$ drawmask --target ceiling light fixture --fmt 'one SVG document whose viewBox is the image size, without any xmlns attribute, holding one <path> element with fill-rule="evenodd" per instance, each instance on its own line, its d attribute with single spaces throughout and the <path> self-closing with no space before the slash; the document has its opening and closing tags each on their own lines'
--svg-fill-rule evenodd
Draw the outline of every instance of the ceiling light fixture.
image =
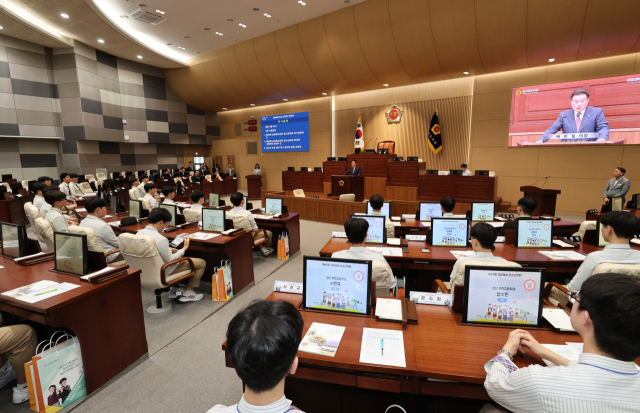
<svg viewBox="0 0 640 413">
<path fill-rule="evenodd" d="M 209 28 L 204 28 L 205 31 L 209 31 L 211 29 Z"/>
<path fill-rule="evenodd" d="M 69 14 L 68 16 L 66 13 L 61 13 L 60 16 L 64 18 L 69 18 Z"/>
<path fill-rule="evenodd" d="M 597 53 L 599 55 L 609 54 L 608 53 L 610 52 L 608 51 L 602 51 Z"/>
<path fill-rule="evenodd" d="M 156 12 L 164 15 L 165 13 L 165 12 L 160 10 L 156 10 Z"/>
<path fill-rule="evenodd" d="M 263 15 L 268 18 L 270 18 L 273 16 L 269 15 L 271 14 L 265 13 Z"/>
<path fill-rule="evenodd" d="M 4 29 L 3 28 L 3 26 L 0 26 L 0 30 Z"/>
<path fill-rule="evenodd" d="M 253 8 L 253 11 L 259 11 L 259 8 Z"/>
<path fill-rule="evenodd" d="M 247 26 L 241 23 L 239 23 L 239 27 L 240 26 L 244 28 L 248 27 Z"/>
<path fill-rule="evenodd" d="M 142 59 L 142 56 L 141 55 L 137 55 L 138 60 L 139 59 Z"/>
<path fill-rule="evenodd" d="M 389 85 L 385 83 L 386 84 L 383 84 L 384 87 L 388 87 Z"/>
<path fill-rule="evenodd" d="M 255 106 L 255 104 L 250 104 L 250 106 Z"/>
<path fill-rule="evenodd" d="M 221 108 L 224 110 L 229 110 L 226 108 Z"/>
<path fill-rule="evenodd" d="M 307 4 L 303 1 L 302 0 L 298 0 L 298 3 L 304 6 L 305 5 Z"/>
<path fill-rule="evenodd" d="M 223 34 L 219 32 L 216 32 L 217 35 L 223 36 Z"/>
<path fill-rule="evenodd" d="M 288 101 L 288 99 L 283 99 L 283 101 Z"/>
<path fill-rule="evenodd" d="M 555 58 L 552 58 L 548 59 L 548 62 L 554 62 L 555 60 Z"/>
<path fill-rule="evenodd" d="M 328 94 L 324 92 L 321 94 L 325 96 Z"/>
<path fill-rule="evenodd" d="M 469 75 L 469 72 L 465 71 L 462 73 L 465 75 Z"/>
<path fill-rule="evenodd" d="M 98 42 L 100 43 L 104 43 L 106 42 L 102 39 L 98 39 Z"/>
</svg>

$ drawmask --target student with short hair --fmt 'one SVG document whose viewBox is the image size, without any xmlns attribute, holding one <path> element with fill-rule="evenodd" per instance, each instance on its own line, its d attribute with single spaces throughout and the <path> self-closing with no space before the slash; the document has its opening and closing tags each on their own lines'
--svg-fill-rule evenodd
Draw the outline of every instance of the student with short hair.
<svg viewBox="0 0 640 413">
<path fill-rule="evenodd" d="M 584 341 L 584 350 L 577 361 L 570 361 L 544 347 L 527 331 L 518 329 L 511 332 L 505 346 L 485 366 L 487 376 L 484 385 L 490 397 L 505 408 L 515 412 L 640 412 L 640 375 L 634 360 L 640 356 L 640 280 L 628 275 L 618 274 L 597 274 L 587 279 L 578 294 L 571 295 L 573 306 L 570 317 L 572 326 Z M 546 367 L 535 365 L 519 369 L 511 359 L 521 350 L 529 351 L 537 356 L 553 363 L 557 367 Z"/>
<path fill-rule="evenodd" d="M 462 172 L 462 176 L 472 176 L 471 170 L 470 172 L 468 169 L 468 167 L 466 163 L 463 163 L 461 166 Z"/>
<path fill-rule="evenodd" d="M 40 215 L 44 218 L 45 218 L 47 213 L 52 207 L 46 200 L 45 196 L 47 192 L 54 191 L 59 191 L 59 187 L 57 186 L 48 186 L 42 190 L 43 197 L 45 201 L 44 202 L 39 209 Z"/>
<path fill-rule="evenodd" d="M 231 406 L 216 405 L 206 413 L 226 412 L 230 413 L 247 412 L 291 413 L 298 411 L 285 396 L 285 380 L 288 374 L 295 374 L 298 364 L 298 348 L 302 340 L 304 321 L 299 311 L 292 304 L 285 301 L 257 301 L 240 311 L 229 323 L 227 331 L 227 346 L 229 355 L 238 376 L 245 385 L 245 391 L 238 404 Z"/>
<path fill-rule="evenodd" d="M 42 176 L 37 179 L 38 183 L 42 183 L 46 185 L 44 186 L 51 186 L 53 181 L 52 178 L 51 178 L 47 176 Z"/>
<path fill-rule="evenodd" d="M 85 195 L 84 191 L 81 188 L 78 182 L 79 178 L 78 174 L 72 173 L 70 174 L 69 174 L 71 181 L 69 182 L 69 186 L 71 193 L 74 197 L 81 197 Z"/>
<path fill-rule="evenodd" d="M 143 194 L 142 197 L 138 188 L 139 186 L 139 179 L 134 176 L 130 178 L 129 182 L 131 186 L 132 192 L 134 196 L 134 200 L 138 200 L 144 196 Z"/>
<path fill-rule="evenodd" d="M 69 184 L 71 183 L 71 177 L 69 173 L 64 172 L 60 174 L 60 182 L 59 187 L 60 191 L 64 193 L 68 199 L 72 200 L 75 199 L 71 192 Z"/>
<path fill-rule="evenodd" d="M 190 172 L 195 171 L 194 162 L 192 161 L 190 161 L 187 168 L 186 167 L 186 172 Z"/>
<path fill-rule="evenodd" d="M 47 186 L 43 183 L 38 182 L 33 184 L 32 185 L 32 189 L 35 193 L 33 203 L 34 207 L 35 206 L 40 210 L 41 208 L 46 202 L 43 196 L 43 192 L 42 192 Z"/>
<path fill-rule="evenodd" d="M 203 192 L 202 191 L 194 190 L 196 191 L 192 191 L 191 196 L 192 203 L 191 210 L 196 211 L 200 211 L 198 212 L 202 213 L 203 205 L 205 201 L 205 196 Z"/>
<path fill-rule="evenodd" d="M 164 262 L 167 263 L 182 258 L 189 247 L 190 241 L 189 237 L 185 237 L 183 248 L 179 250 L 170 248 L 168 239 L 161 234 L 171 221 L 172 217 L 170 212 L 161 208 L 153 208 L 148 215 L 149 222 L 148 226 L 138 232 L 137 235 L 144 235 L 152 237 L 156 242 L 157 248 Z M 170 288 L 169 298 L 175 298 L 180 297 L 180 302 L 186 302 L 197 301 L 203 298 L 203 294 L 195 293 L 194 288 L 199 286 L 199 284 L 206 267 L 206 262 L 202 259 L 190 257 L 196 269 L 195 274 L 188 279 L 186 289 L 175 285 Z M 192 270 L 187 260 L 169 266 L 166 271 L 166 275 Z"/>
<path fill-rule="evenodd" d="M 349 249 L 338 251 L 332 254 L 332 258 L 352 259 L 361 260 L 368 260 L 382 262 L 388 266 L 388 263 L 382 255 L 372 251 L 370 251 L 365 248 L 365 243 L 368 230 L 369 224 L 365 219 L 359 218 L 350 218 L 345 222 L 344 227 L 348 240 L 351 245 Z M 389 270 L 392 275 L 389 288 L 392 289 L 396 287 L 397 281 L 389 266 Z"/>
<path fill-rule="evenodd" d="M 384 199 L 381 195 L 377 194 L 371 197 L 369 201 L 372 209 L 372 215 L 382 215 L 381 211 L 384 205 Z M 395 234 L 395 228 L 390 218 L 386 216 L 385 223 L 385 227 L 388 239 L 390 238 L 394 238 Z"/>
<path fill-rule="evenodd" d="M 145 174 L 141 175 L 143 176 L 139 176 L 139 184 L 137 188 L 139 192 L 140 196 L 138 199 L 142 198 L 146 195 L 145 186 L 148 182 L 149 184 L 149 176 Z"/>
<path fill-rule="evenodd" d="M 600 219 L 601 230 L 603 239 L 610 243 L 600 251 L 595 251 L 587 255 L 586 259 L 581 264 L 576 274 L 566 287 L 570 290 L 580 290 L 582 285 L 592 274 L 597 265 L 602 263 L 621 264 L 635 264 L 640 263 L 640 251 L 630 248 L 630 241 L 638 230 L 638 220 L 633 214 L 622 211 L 612 211 L 603 215 Z"/>
<path fill-rule="evenodd" d="M 68 205 L 68 202 L 65 194 L 60 191 L 47 191 L 44 196 L 46 203 L 52 206 L 44 218 L 50 223 L 54 232 L 67 232 L 68 226 L 77 224 L 73 223 L 69 223 L 62 213 L 62 208 Z"/>
<path fill-rule="evenodd" d="M 162 204 L 171 205 L 175 205 L 175 202 L 172 200 L 175 198 L 176 194 L 175 188 L 171 186 L 165 186 L 162 188 L 162 192 L 165 198 Z M 182 215 L 182 214 L 179 209 L 180 208 L 176 208 L 178 214 Z"/>
<path fill-rule="evenodd" d="M 158 202 L 155 197 L 156 193 L 157 193 L 157 189 L 154 183 L 149 182 L 143 186 L 146 193 L 143 198 L 147 200 L 148 200 L 151 209 L 158 207 Z"/>
<path fill-rule="evenodd" d="M 250 222 L 252 231 L 256 231 L 259 229 L 256 223 L 252 213 L 245 208 L 243 208 L 244 204 L 244 196 L 241 192 L 237 192 L 232 194 L 230 198 L 231 202 L 235 207 L 229 211 L 228 210 L 228 214 L 232 214 L 243 215 L 248 217 Z M 271 231 L 266 230 L 267 237 L 267 241 L 263 244 L 262 251 L 265 256 L 271 255 L 275 251 L 271 247 L 273 235 Z"/>
<path fill-rule="evenodd" d="M 107 202 L 103 198 L 95 197 L 88 200 L 85 205 L 87 213 L 87 217 L 80 222 L 79 227 L 89 228 L 93 230 L 97 238 L 99 243 L 106 252 L 109 252 L 119 248 L 119 244 L 118 239 L 111 226 L 102 220 L 107 214 Z M 108 255 L 106 259 L 108 263 L 124 261 L 122 254 L 115 254 Z"/>
<path fill-rule="evenodd" d="M 451 289 L 454 284 L 464 285 L 464 276 L 456 278 L 459 263 L 466 260 L 474 260 L 490 262 L 502 262 L 507 261 L 503 258 L 494 256 L 491 251 L 497 237 L 497 232 L 494 227 L 486 223 L 477 223 L 471 227 L 470 234 L 471 244 L 472 248 L 475 253 L 474 256 L 468 257 L 460 257 L 455 263 L 450 276 Z"/>
<path fill-rule="evenodd" d="M 150 182 L 155 182 L 158 177 L 158 171 L 154 169 L 150 171 L 150 175 L 149 178 Z"/>
<path fill-rule="evenodd" d="M 455 215 L 451 212 L 454 210 L 456 203 L 455 199 L 449 196 L 448 196 L 441 198 L 440 204 L 442 208 L 443 212 L 443 217 L 452 217 Z"/>
<path fill-rule="evenodd" d="M 537 202 L 532 198 L 528 197 L 524 197 L 519 199 L 517 205 L 517 213 L 518 217 L 530 217 L 533 212 L 537 207 Z M 517 229 L 517 220 L 506 221 L 500 232 L 499 236 L 504 236 L 506 229 Z"/>
</svg>

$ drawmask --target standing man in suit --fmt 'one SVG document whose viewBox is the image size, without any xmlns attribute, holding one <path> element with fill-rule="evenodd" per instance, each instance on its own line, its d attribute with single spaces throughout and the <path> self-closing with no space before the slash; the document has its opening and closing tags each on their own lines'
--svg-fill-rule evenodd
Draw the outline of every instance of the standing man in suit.
<svg viewBox="0 0 640 413">
<path fill-rule="evenodd" d="M 351 163 L 351 167 L 343 174 L 345 175 L 360 176 L 361 174 L 361 169 L 358 165 L 357 167 L 357 162 L 356 160 L 352 160 Z"/>
<path fill-rule="evenodd" d="M 625 203 L 625 196 L 630 188 L 630 181 L 625 177 L 626 169 L 622 167 L 615 167 L 613 175 L 614 177 L 609 180 L 603 192 L 603 199 L 605 204 L 609 204 L 611 198 L 622 197 L 623 199 L 623 207 Z"/>
<path fill-rule="evenodd" d="M 553 124 L 542 136 L 538 142 L 547 142 L 553 134 L 557 133 L 561 128 L 564 133 L 580 133 L 599 132 L 598 141 L 605 141 L 609 139 L 609 126 L 606 120 L 602 109 L 588 106 L 589 102 L 589 92 L 585 89 L 577 89 L 571 95 L 571 105 L 572 109 L 562 112 Z"/>
<path fill-rule="evenodd" d="M 194 162 L 192 161 L 190 161 L 188 167 L 186 168 L 186 172 L 190 172 L 195 171 Z"/>
<path fill-rule="evenodd" d="M 226 175 L 229 176 L 233 176 L 235 174 L 235 170 L 230 162 L 229 164 L 228 162 L 228 167 L 226 171 Z"/>
</svg>

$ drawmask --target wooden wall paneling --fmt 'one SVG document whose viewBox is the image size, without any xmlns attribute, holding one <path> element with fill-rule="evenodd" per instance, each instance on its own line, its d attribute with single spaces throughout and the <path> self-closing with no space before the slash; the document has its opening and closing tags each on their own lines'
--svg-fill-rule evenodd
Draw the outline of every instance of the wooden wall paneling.
<svg viewBox="0 0 640 413">
<path fill-rule="evenodd" d="M 510 66 L 509 70 L 524 68 L 528 67 L 526 52 L 527 24 L 527 0 L 495 0 L 475 2 L 478 45 L 483 67 L 489 72 L 504 71 L 503 66 Z"/>
<path fill-rule="evenodd" d="M 188 89 L 184 85 L 181 80 L 180 70 L 185 70 L 183 69 L 166 69 L 165 72 L 165 79 L 169 84 L 171 88 L 181 99 L 186 100 L 189 94 Z"/>
<path fill-rule="evenodd" d="M 230 46 L 217 51 L 217 56 L 220 67 L 229 82 L 240 95 L 255 102 L 260 101 L 260 97 L 259 90 L 254 88 L 246 77 L 238 60 L 235 53 L 235 46 Z"/>
<path fill-rule="evenodd" d="M 551 65 L 547 67 L 547 77 L 544 83 L 555 83 L 617 76 L 637 73 L 635 68 L 636 64 L 636 59 L 635 55 L 629 54 L 628 55 L 614 56 L 604 59 L 595 59 L 587 61 L 562 64 L 558 65 Z"/>
<path fill-rule="evenodd" d="M 495 120 L 477 120 L 472 124 L 471 141 L 472 148 L 481 147 L 503 147 L 507 146 L 507 142 L 504 140 L 506 135 L 508 138 L 509 127 L 509 123 L 504 121 L 504 119 L 499 119 Z M 471 170 L 482 169 L 478 164 L 469 164 L 469 169 Z"/>
<path fill-rule="evenodd" d="M 332 192 L 332 186 L 331 182 L 323 182 L 324 194 L 328 194 Z"/>
<path fill-rule="evenodd" d="M 414 214 L 418 211 L 419 207 L 419 202 L 415 201 L 405 201 L 393 200 L 391 203 L 391 212 L 392 216 L 400 216 L 403 214 Z M 387 199 L 384 200 L 387 201 Z"/>
<path fill-rule="evenodd" d="M 413 201 L 417 201 L 417 187 L 407 187 L 387 186 L 385 200 L 392 200 Z"/>
<path fill-rule="evenodd" d="M 473 93 L 480 94 L 496 92 L 511 92 L 513 88 L 518 87 L 543 84 L 546 83 L 547 67 L 538 67 L 534 68 L 524 69 L 499 73 L 495 73 L 474 77 L 475 83 Z"/>
<path fill-rule="evenodd" d="M 539 179 L 545 176 L 551 176 L 555 178 L 604 179 L 608 180 L 612 177 L 613 171 L 616 167 L 622 165 L 624 146 L 618 146 L 607 148 L 603 151 L 602 148 L 579 146 L 574 148 L 544 148 L 540 148 L 538 166 L 538 173 Z M 574 161 L 571 167 L 567 169 L 567 162 L 568 154 Z M 601 189 L 595 191 L 601 194 L 606 182 Z M 563 187 L 566 185 L 559 181 Z M 550 187 L 548 182 L 545 187 Z M 567 149 L 570 151 L 570 156 L 567 152 Z"/>
<path fill-rule="evenodd" d="M 377 194 L 381 196 L 386 199 L 386 186 L 387 178 L 381 178 L 365 177 L 365 182 L 364 195 L 365 201 L 369 199 L 372 196 Z"/>
<path fill-rule="evenodd" d="M 253 39 L 254 43 L 254 49 L 260 65 L 265 74 L 270 80 L 273 85 L 281 92 L 289 97 L 298 98 L 308 98 L 307 93 L 298 86 L 292 79 L 288 73 L 279 55 L 275 40 L 275 34 L 274 32 L 257 37 Z"/>
<path fill-rule="evenodd" d="M 493 93 L 480 94 L 475 95 L 475 99 L 473 111 L 474 120 L 507 119 L 508 122 L 511 103 L 511 92 L 495 92 Z"/>
<path fill-rule="evenodd" d="M 254 103 L 265 103 L 280 102 L 287 96 L 277 89 L 275 85 L 271 82 L 262 69 L 258 60 L 254 46 L 253 39 L 248 41 L 242 42 L 234 46 L 236 57 L 244 75 L 253 88 L 258 91 L 261 98 L 260 102 L 251 102 Z"/>
<path fill-rule="evenodd" d="M 277 51 L 283 65 L 289 76 L 297 86 L 308 94 L 318 96 L 327 89 L 315 76 L 306 60 L 298 35 L 298 25 L 293 25 L 283 29 L 279 30 L 275 32 L 275 43 Z"/>
<path fill-rule="evenodd" d="M 392 86 L 411 84 L 415 82 L 406 72 L 399 57 L 395 44 L 389 14 L 389 0 L 371 0 L 355 5 L 355 23 L 361 47 L 370 69 L 375 75 L 377 79 Z"/>
<path fill-rule="evenodd" d="M 476 23 L 475 0 L 450 0 L 445 2 L 437 0 L 429 0 L 429 8 L 433 35 L 439 61 L 444 71 L 451 77 L 460 77 L 463 71 L 467 71 L 472 75 L 487 73 L 482 64 L 478 46 L 478 41 Z"/>
<path fill-rule="evenodd" d="M 354 7 L 348 7 L 332 13 L 325 15 L 325 27 L 328 41 L 332 55 L 339 69 L 348 82 L 356 88 L 364 90 L 377 89 L 384 83 L 375 77 L 375 75 L 371 72 L 361 48 L 355 24 L 355 16 Z"/>
<path fill-rule="evenodd" d="M 448 79 L 448 75 L 443 71 L 438 59 L 433 38 L 428 2 L 423 0 L 389 0 L 389 16 L 396 48 L 398 55 L 407 74 L 417 81 L 424 79 L 431 82 L 435 80 Z"/>
<path fill-rule="evenodd" d="M 543 170 L 538 170 L 540 152 L 540 148 L 474 147 L 474 156 L 470 163 L 476 169 L 488 169 L 495 172 L 497 177 L 510 176 L 535 176 L 539 174 L 545 176 Z"/>
</svg>

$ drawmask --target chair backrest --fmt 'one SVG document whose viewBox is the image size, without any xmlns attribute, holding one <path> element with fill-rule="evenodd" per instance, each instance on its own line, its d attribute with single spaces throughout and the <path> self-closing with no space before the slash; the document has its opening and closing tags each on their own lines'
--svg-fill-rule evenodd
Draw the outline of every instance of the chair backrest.
<svg viewBox="0 0 640 413">
<path fill-rule="evenodd" d="M 182 182 L 183 182 L 183 181 L 182 177 L 174 177 L 174 182 L 179 182 L 177 181 Z"/>
<path fill-rule="evenodd" d="M 292 191 L 294 192 L 293 193 L 294 197 L 305 197 L 305 194 L 303 189 L 296 189 Z"/>
<path fill-rule="evenodd" d="M 355 200 L 355 194 L 343 194 L 339 196 L 339 201 L 343 201 L 354 202 Z"/>
<path fill-rule="evenodd" d="M 207 174 L 206 176 L 205 174 L 205 179 L 209 182 L 213 181 L 212 180 L 212 176 L 211 174 Z"/>
<path fill-rule="evenodd" d="M 137 268 L 141 270 L 141 283 L 144 288 L 158 289 L 166 287 L 161 281 L 160 275 L 162 266 L 165 264 L 159 253 L 155 240 L 149 236 L 124 233 L 118 237 L 119 242 L 120 252 L 129 266 L 133 268 Z"/>
<path fill-rule="evenodd" d="M 101 180 L 100 181 L 107 179 L 106 174 L 102 173 L 97 173 L 96 176 L 97 180 Z"/>
<path fill-rule="evenodd" d="M 89 182 L 95 182 L 96 180 L 94 175 L 92 174 L 86 174 L 85 177 Z"/>
<path fill-rule="evenodd" d="M 0 183 L 0 185 L 2 185 L 6 187 L 8 193 L 12 193 L 12 192 L 11 188 L 9 184 L 5 182 L 1 182 L 3 183 Z"/>
<path fill-rule="evenodd" d="M 571 236 L 579 236 L 583 239 L 587 230 L 595 230 L 596 228 L 597 221 L 594 220 L 590 221 L 583 221 L 580 225 L 578 232 L 575 233 Z"/>
<path fill-rule="evenodd" d="M 45 243 L 48 251 L 54 251 L 53 229 L 48 221 L 41 217 L 34 219 L 34 231 L 39 241 Z"/>
<path fill-rule="evenodd" d="M 32 203 L 28 202 L 24 204 L 25 215 L 26 215 L 33 229 L 35 219 L 39 217 L 42 217 L 40 213 L 38 208 Z"/>
<path fill-rule="evenodd" d="M 25 180 L 21 181 L 21 182 L 23 189 L 28 190 L 28 180 Z"/>
<path fill-rule="evenodd" d="M 81 188 L 84 193 L 89 193 L 93 192 L 93 190 L 89 182 L 83 182 L 79 184 Z"/>
<path fill-rule="evenodd" d="M 630 275 L 640 279 L 640 263 L 636 264 L 634 263 L 630 264 L 610 263 L 600 263 L 593 269 L 592 275 L 603 273 L 613 273 Z"/>
<path fill-rule="evenodd" d="M 129 193 L 130 199 L 134 200 L 138 200 L 138 196 L 139 192 L 136 188 L 133 188 L 128 191 Z"/>
<path fill-rule="evenodd" d="M 496 262 L 492 262 L 470 259 L 468 260 L 464 260 L 459 262 L 456 273 L 454 279 L 454 284 L 464 285 L 465 275 L 465 269 L 467 265 L 488 266 L 513 267 L 521 267 L 521 265 L 515 262 L 508 261 Z M 451 286 L 451 290 L 454 288 Z"/>
<path fill-rule="evenodd" d="M 377 144 L 377 149 L 388 149 L 388 153 L 391 154 L 395 154 L 395 142 L 393 141 L 382 141 Z"/>
<path fill-rule="evenodd" d="M 140 200 L 142 204 L 142 208 L 149 211 L 151 210 L 150 204 L 148 199 L 145 199 L 143 196 Z"/>
<path fill-rule="evenodd" d="M 202 220 L 202 214 L 201 210 L 193 210 L 189 208 L 190 209 L 184 209 L 183 212 L 186 222 L 197 222 Z"/>
<path fill-rule="evenodd" d="M 250 221 L 248 217 L 244 215 L 236 214 L 231 214 L 227 213 L 226 215 L 226 219 L 229 219 L 233 221 L 234 227 L 236 229 L 245 229 L 252 230 Z"/>
<path fill-rule="evenodd" d="M 83 234 L 87 236 L 87 245 L 89 251 L 100 252 L 104 253 L 105 252 L 104 248 L 100 245 L 96 235 L 93 229 L 85 227 L 81 227 L 76 225 L 69 225 L 67 232 L 75 234 Z"/>
<path fill-rule="evenodd" d="M 389 290 L 391 283 L 393 275 L 389 265 L 383 262 L 377 261 L 372 261 L 372 280 L 376 282 L 376 292 L 380 291 L 382 296 L 388 296 Z"/>
</svg>

